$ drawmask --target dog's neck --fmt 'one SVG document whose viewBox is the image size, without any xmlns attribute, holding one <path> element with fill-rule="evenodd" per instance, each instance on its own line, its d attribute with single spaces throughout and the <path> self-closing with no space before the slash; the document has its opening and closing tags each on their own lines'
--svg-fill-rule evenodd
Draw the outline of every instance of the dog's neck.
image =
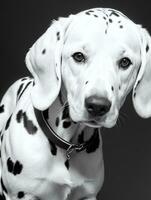
<svg viewBox="0 0 151 200">
<path fill-rule="evenodd" d="M 67 141 L 69 142 L 78 143 L 80 142 L 79 139 L 80 134 L 83 133 L 84 135 L 84 140 L 87 140 L 92 136 L 93 132 L 93 128 L 86 127 L 86 126 L 80 123 L 73 122 L 71 118 L 70 119 L 69 108 L 66 98 L 65 100 L 65 96 L 62 95 L 62 90 L 59 95 L 52 105 L 49 108 L 49 117 L 48 122 L 49 124 L 55 132 L 57 134 L 62 138 Z"/>
</svg>

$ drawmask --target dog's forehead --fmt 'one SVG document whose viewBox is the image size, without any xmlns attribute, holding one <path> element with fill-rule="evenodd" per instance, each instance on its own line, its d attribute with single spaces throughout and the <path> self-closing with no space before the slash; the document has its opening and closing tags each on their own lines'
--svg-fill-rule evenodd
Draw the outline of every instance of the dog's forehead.
<svg viewBox="0 0 151 200">
<path fill-rule="evenodd" d="M 77 13 L 76 16 L 81 18 L 85 16 L 89 16 L 89 20 L 96 19 L 98 19 L 98 21 L 102 20 L 106 22 L 106 23 L 110 23 L 111 24 L 115 22 L 118 22 L 120 26 L 121 25 L 126 21 L 131 21 L 128 17 L 121 12 L 117 10 L 109 8 L 94 8 L 87 10 Z"/>
<path fill-rule="evenodd" d="M 130 19 L 120 12 L 112 9 L 98 8 L 93 8 L 79 13 L 74 16 L 74 19 L 69 28 L 68 35 L 68 36 L 72 41 L 83 40 L 83 41 L 88 40 L 94 42 L 95 40 L 99 42 L 100 41 L 110 42 L 111 40 L 115 42 L 120 40 L 122 42 L 127 42 L 131 44 L 133 40 L 133 45 L 138 44 L 139 37 L 137 25 L 133 22 Z"/>
</svg>

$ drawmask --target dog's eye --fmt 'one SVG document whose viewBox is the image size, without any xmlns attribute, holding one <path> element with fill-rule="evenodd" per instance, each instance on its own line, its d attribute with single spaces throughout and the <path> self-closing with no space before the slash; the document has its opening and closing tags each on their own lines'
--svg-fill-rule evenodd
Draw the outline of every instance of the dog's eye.
<svg viewBox="0 0 151 200">
<path fill-rule="evenodd" d="M 132 63 L 130 59 L 126 57 L 122 58 L 119 62 L 119 67 L 123 69 L 127 69 Z"/>
<path fill-rule="evenodd" d="M 77 52 L 72 55 L 72 56 L 75 61 L 81 63 L 81 62 L 85 62 L 86 60 L 86 58 L 84 54 L 80 52 Z"/>
</svg>

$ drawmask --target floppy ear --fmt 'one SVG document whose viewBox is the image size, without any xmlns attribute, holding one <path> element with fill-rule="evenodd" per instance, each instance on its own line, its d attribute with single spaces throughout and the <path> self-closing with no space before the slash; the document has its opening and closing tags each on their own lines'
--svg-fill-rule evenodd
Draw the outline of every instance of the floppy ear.
<svg viewBox="0 0 151 200">
<path fill-rule="evenodd" d="M 136 80 L 133 90 L 133 104 L 137 113 L 142 117 L 145 118 L 147 118 L 151 116 L 151 38 L 149 34 L 146 29 L 139 27 L 141 36 L 141 61 L 142 61 Z"/>
<path fill-rule="evenodd" d="M 63 46 L 65 33 L 71 21 L 72 17 L 72 16 L 67 17 L 69 18 L 61 18 L 60 17 L 58 21 L 53 21 L 52 25 L 48 28 L 44 34 L 35 42 L 28 52 L 25 60 L 27 67 L 33 76 L 35 85 L 33 87 L 31 93 L 31 97 L 34 107 L 40 110 L 44 110 L 46 109 L 51 105 L 58 95 L 60 90 L 61 84 L 61 53 Z"/>
</svg>

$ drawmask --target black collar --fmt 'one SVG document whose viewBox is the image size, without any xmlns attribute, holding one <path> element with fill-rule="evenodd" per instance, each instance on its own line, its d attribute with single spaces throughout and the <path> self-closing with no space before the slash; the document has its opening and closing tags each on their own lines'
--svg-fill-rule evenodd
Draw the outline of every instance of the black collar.
<svg viewBox="0 0 151 200">
<path fill-rule="evenodd" d="M 71 154 L 74 150 L 75 151 L 79 152 L 85 150 L 93 141 L 97 135 L 90 140 L 80 144 L 74 144 L 67 141 L 63 139 L 58 135 L 57 135 L 49 124 L 47 120 L 45 118 L 43 112 L 45 111 L 41 111 L 35 108 L 34 109 L 35 115 L 38 122 L 40 126 L 40 127 L 48 139 L 54 143 L 59 147 L 66 150 L 66 155 L 68 160 L 69 159 L 71 158 Z"/>
</svg>

